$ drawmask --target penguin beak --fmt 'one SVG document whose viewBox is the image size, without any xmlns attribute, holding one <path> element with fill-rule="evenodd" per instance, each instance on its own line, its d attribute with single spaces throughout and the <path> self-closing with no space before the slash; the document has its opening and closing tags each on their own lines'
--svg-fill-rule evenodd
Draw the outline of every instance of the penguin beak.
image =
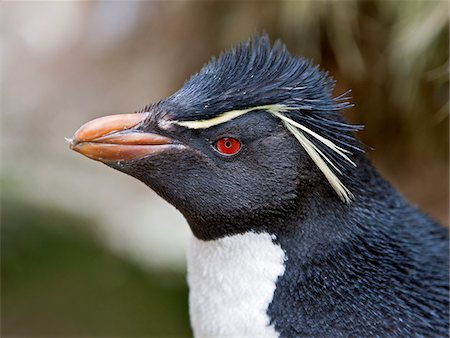
<svg viewBox="0 0 450 338">
<path fill-rule="evenodd" d="M 148 113 L 133 113 L 107 116 L 95 119 L 85 124 L 77 130 L 72 139 L 68 139 L 70 148 L 94 160 L 102 162 L 127 161 L 141 158 L 153 154 L 161 152 L 172 146 L 172 139 L 159 135 L 136 130 L 136 128 L 144 122 L 148 116 Z"/>
</svg>

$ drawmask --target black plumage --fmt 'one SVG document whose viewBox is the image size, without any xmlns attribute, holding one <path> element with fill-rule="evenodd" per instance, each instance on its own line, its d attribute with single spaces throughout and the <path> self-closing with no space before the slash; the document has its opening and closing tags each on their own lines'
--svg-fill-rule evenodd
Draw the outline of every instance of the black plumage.
<svg viewBox="0 0 450 338">
<path fill-rule="evenodd" d="M 283 104 L 291 108 L 285 115 L 290 118 L 325 136 L 343 148 L 355 151 L 361 151 L 351 132 L 362 129 L 361 125 L 351 125 L 344 122 L 339 113 L 343 109 L 350 107 L 347 92 L 333 99 L 334 80 L 307 59 L 293 56 L 288 52 L 284 44 L 278 41 L 272 46 L 267 36 L 263 35 L 246 41 L 230 51 L 223 53 L 216 59 L 212 59 L 201 71 L 194 75 L 175 93 L 157 104 L 145 107 L 142 111 L 157 110 L 160 105 L 163 111 L 172 111 L 172 118 L 184 121 L 210 119 L 227 111 L 245 109 L 257 106 Z M 336 160 L 335 154 L 318 142 L 317 145 L 320 149 Z M 346 165 L 337 159 L 336 163 L 342 170 Z"/>
<path fill-rule="evenodd" d="M 205 241 L 248 232 L 271 234 L 287 255 L 286 270 L 277 281 L 273 298 L 267 310 L 270 322 L 282 337 L 446 336 L 449 328 L 449 284 L 448 231 L 412 206 L 379 175 L 367 159 L 353 133 L 361 128 L 345 123 L 339 112 L 348 106 L 346 94 L 332 98 L 333 80 L 308 61 L 289 54 L 279 41 L 272 48 L 267 37 L 259 37 L 244 43 L 209 63 L 176 93 L 158 103 L 147 106 L 143 111 L 148 113 L 144 122 L 131 129 L 140 133 L 154 133 L 170 138 L 173 145 L 183 145 L 183 151 L 175 148 L 124 161 L 105 161 L 108 165 L 135 177 L 145 183 L 182 212 L 196 237 Z M 258 109 L 210 127 L 197 129 L 184 127 L 176 122 L 208 120 L 230 111 L 241 110 L 276 104 L 290 108 L 282 114 L 343 148 L 356 167 L 309 133 L 304 135 L 337 166 L 331 169 L 354 196 L 348 204 L 341 201 L 311 156 L 280 120 L 263 109 Z M 240 140 L 242 147 L 235 156 L 224 156 L 215 150 L 215 142 L 222 137 L 232 137 Z"/>
</svg>

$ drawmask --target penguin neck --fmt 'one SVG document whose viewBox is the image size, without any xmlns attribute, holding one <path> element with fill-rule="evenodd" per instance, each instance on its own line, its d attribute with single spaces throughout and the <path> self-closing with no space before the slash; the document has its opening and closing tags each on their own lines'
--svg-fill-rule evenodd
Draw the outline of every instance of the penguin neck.
<svg viewBox="0 0 450 338">
<path fill-rule="evenodd" d="M 246 205 L 241 209 L 234 210 L 225 213 L 219 210 L 212 210 L 206 206 L 194 211 L 182 209 L 183 214 L 188 222 L 195 237 L 205 241 L 214 240 L 237 234 L 251 232 L 264 232 L 281 236 L 289 236 L 300 228 L 304 222 L 311 223 L 315 220 L 319 223 L 324 220 L 328 223 L 327 218 L 335 224 L 337 219 L 341 223 L 347 223 L 346 217 L 353 206 L 353 202 L 348 204 L 339 199 L 332 188 L 320 178 L 321 182 L 316 185 L 307 185 L 299 187 L 295 194 L 289 194 L 290 198 L 280 198 L 283 202 L 276 202 L 263 205 Z M 342 226 L 338 226 L 337 231 L 341 231 Z"/>
</svg>

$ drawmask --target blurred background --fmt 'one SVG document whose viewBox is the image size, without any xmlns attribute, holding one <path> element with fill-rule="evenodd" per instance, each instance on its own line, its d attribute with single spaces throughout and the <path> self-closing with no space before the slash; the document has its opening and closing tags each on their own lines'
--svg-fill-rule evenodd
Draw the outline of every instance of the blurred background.
<svg viewBox="0 0 450 338">
<path fill-rule="evenodd" d="M 1 230 L 1 336 L 84 336 L 191 336 L 188 319 L 184 250 L 189 229 L 181 215 L 138 181 L 70 151 L 65 141 L 84 122 L 103 115 L 135 111 L 172 93 L 211 57 L 258 32 L 267 32 L 273 40 L 282 38 L 292 53 L 310 58 L 337 79 L 336 96 L 351 88 L 354 107 L 344 113 L 349 121 L 367 125 L 357 136 L 372 149 L 368 154 L 384 176 L 410 200 L 448 227 L 449 147 L 449 10 L 447 1 L 275 1 L 270 2 L 196 1 L 1 2 L 1 8 Z"/>
</svg>

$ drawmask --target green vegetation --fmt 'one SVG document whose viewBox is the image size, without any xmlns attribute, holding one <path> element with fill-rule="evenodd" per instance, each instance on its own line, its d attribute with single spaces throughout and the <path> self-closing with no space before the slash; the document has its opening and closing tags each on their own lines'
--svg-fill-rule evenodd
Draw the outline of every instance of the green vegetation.
<svg viewBox="0 0 450 338">
<path fill-rule="evenodd" d="M 1 270 L 2 316 L 1 336 L 40 336 L 44 337 L 71 336 L 191 336 L 188 320 L 187 285 L 183 274 L 161 271 L 148 273 L 98 246 L 89 234 L 79 231 L 87 224 L 86 220 L 56 210 L 46 209 L 39 209 L 14 200 L 4 200 L 2 204 Z"/>
</svg>

